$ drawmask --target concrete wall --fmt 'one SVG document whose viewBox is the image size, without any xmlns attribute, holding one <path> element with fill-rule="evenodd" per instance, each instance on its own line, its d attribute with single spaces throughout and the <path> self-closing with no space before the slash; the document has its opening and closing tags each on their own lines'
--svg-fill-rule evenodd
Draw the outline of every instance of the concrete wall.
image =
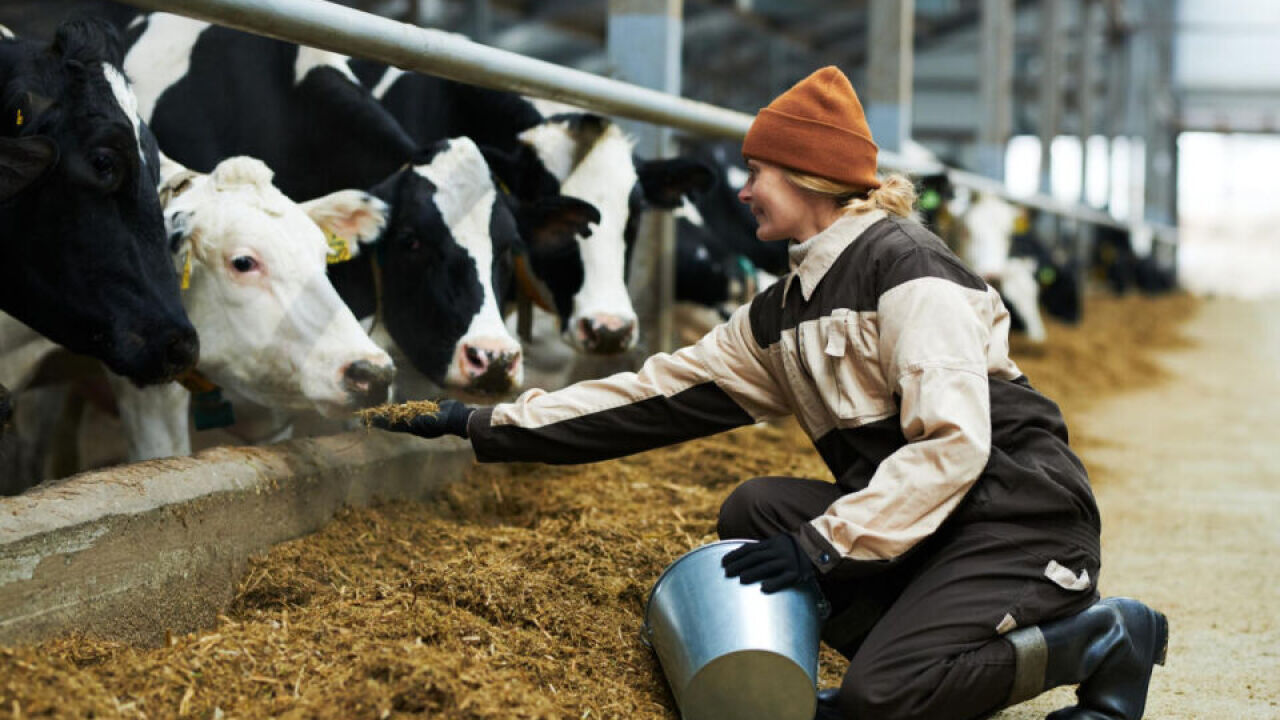
<svg viewBox="0 0 1280 720">
<path fill-rule="evenodd" d="M 170 458 L 77 475 L 15 497 L 0 498 L 0 644 L 27 643 L 74 631 L 143 644 L 159 644 L 167 631 L 182 633 L 210 626 L 231 599 L 251 555 L 321 528 L 343 505 L 362 506 L 378 500 L 429 499 L 444 484 L 460 477 L 475 459 L 467 443 L 451 439 L 426 441 L 409 436 L 362 432 L 295 440 L 268 447 L 221 447 L 182 458 Z"/>
</svg>

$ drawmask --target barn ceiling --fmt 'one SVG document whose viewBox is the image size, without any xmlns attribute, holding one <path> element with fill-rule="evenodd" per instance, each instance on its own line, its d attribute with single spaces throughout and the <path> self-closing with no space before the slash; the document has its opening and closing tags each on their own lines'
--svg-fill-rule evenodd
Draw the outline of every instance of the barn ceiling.
<svg viewBox="0 0 1280 720">
<path fill-rule="evenodd" d="M 866 60 L 867 0 L 683 0 L 683 93 L 689 97 L 751 112 L 818 66 L 835 63 L 855 76 Z M 605 47 L 608 0 L 344 0 L 345 4 L 427 26 L 458 32 L 489 45 L 595 73 L 610 74 Z M 918 0 L 915 31 L 917 49 L 922 49 L 976 23 L 981 0 Z"/>
</svg>

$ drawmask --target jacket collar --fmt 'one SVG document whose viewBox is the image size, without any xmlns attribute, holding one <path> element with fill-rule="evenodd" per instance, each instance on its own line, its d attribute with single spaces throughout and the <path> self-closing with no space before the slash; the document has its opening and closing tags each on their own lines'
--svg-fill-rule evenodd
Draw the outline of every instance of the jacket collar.
<svg viewBox="0 0 1280 720">
<path fill-rule="evenodd" d="M 788 249 L 791 272 L 784 281 L 783 301 L 784 305 L 793 279 L 799 278 L 803 299 L 807 302 L 822 279 L 843 251 L 872 225 L 886 217 L 887 213 L 881 209 L 868 212 L 842 216 L 824 230 L 801 243 L 792 244 Z"/>
</svg>

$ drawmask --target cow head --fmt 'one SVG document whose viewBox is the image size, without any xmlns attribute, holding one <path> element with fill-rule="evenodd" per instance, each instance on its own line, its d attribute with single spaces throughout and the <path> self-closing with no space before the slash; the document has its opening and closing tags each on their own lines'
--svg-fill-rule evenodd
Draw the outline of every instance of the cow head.
<svg viewBox="0 0 1280 720">
<path fill-rule="evenodd" d="M 498 290 L 506 287 L 519 241 L 514 217 L 502 202 L 480 149 L 469 139 L 457 138 L 439 142 L 416 155 L 412 162 L 371 190 L 389 207 L 388 225 L 375 244 L 364 247 L 378 279 L 377 310 L 388 334 L 417 370 L 441 387 L 498 394 L 518 388 L 523 380 L 522 349 L 503 323 Z"/>
<path fill-rule="evenodd" d="M 638 161 L 633 157 L 633 142 L 613 122 L 593 114 L 567 113 L 550 116 L 546 121 L 518 135 L 528 151 L 513 154 L 505 164 L 494 165 L 499 176 L 514 179 L 515 192 L 528 199 L 557 193 L 582 200 L 598 209 L 600 216 L 589 239 L 580 236 L 575 259 L 562 256 L 534 263 L 534 272 L 549 288 L 559 315 L 563 340 L 579 351 L 603 354 L 621 353 L 633 346 L 638 338 L 635 313 L 627 288 L 628 267 L 641 213 L 646 207 L 675 208 L 684 194 L 711 181 L 703 165 L 682 160 Z"/>
<path fill-rule="evenodd" d="M 348 247 L 376 236 L 385 222 L 385 204 L 361 191 L 342 191 L 297 206 L 271 184 L 272 172 L 257 159 L 237 157 L 222 161 L 208 176 L 166 165 L 165 181 L 160 190 L 174 261 L 183 279 L 183 302 L 203 341 L 200 371 L 211 380 L 262 405 L 284 410 L 316 410 L 330 417 L 342 416 L 357 408 L 385 402 L 395 370 L 388 354 L 374 344 L 333 288 L 326 273 L 327 259 L 341 256 Z"/>
<path fill-rule="evenodd" d="M 6 272 L 0 280 L 0 307 L 51 339 L 76 352 L 97 356 L 113 371 L 139 384 L 166 381 L 194 365 L 198 354 L 198 338 L 179 301 L 178 279 L 166 250 L 163 223 L 155 191 L 159 165 L 153 137 L 138 118 L 133 96 L 120 70 L 120 40 L 110 26 L 87 20 L 63 23 L 49 47 L 42 48 L 21 40 L 0 40 L 0 223 Z"/>
</svg>

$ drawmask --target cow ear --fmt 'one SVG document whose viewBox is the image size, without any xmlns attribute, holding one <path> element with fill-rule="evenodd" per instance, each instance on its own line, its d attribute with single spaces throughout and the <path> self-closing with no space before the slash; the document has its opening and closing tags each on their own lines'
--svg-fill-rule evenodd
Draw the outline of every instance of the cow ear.
<svg viewBox="0 0 1280 720">
<path fill-rule="evenodd" d="M 601 218 L 599 211 L 594 205 L 572 197 L 558 196 L 520 205 L 516 210 L 517 225 L 521 236 L 532 252 L 552 252 L 560 250 L 575 242 L 578 236 L 587 237 L 591 236 L 590 224 L 599 223 Z"/>
<path fill-rule="evenodd" d="M 41 177 L 56 164 L 58 157 L 58 148 L 50 138 L 43 136 L 29 136 L 17 138 L 0 137 L 0 201 L 7 200 L 23 190 Z"/>
<path fill-rule="evenodd" d="M 187 169 L 173 162 L 168 168 L 169 173 L 160 175 L 163 179 L 158 189 L 160 203 L 162 208 L 166 208 L 171 201 L 191 188 L 194 180 L 202 174 Z"/>
<path fill-rule="evenodd" d="M 559 194 L 559 183 L 545 168 L 534 149 L 524 144 L 509 151 L 490 146 L 482 145 L 480 149 L 491 172 L 504 192 L 525 198 L 553 196 Z"/>
<path fill-rule="evenodd" d="M 674 158 L 662 160 L 645 161 L 637 163 L 637 172 L 646 200 L 653 205 L 661 208 L 672 209 L 678 207 L 682 204 L 684 196 L 697 194 L 705 192 L 713 186 L 715 177 L 712 169 L 702 162 L 688 158 Z"/>
<path fill-rule="evenodd" d="M 329 247 L 329 263 L 342 262 L 359 254 L 361 244 L 369 244 L 377 241 L 387 223 L 388 207 L 384 201 L 364 191 L 352 190 L 343 190 L 300 204 L 305 212 L 324 231 Z"/>
</svg>

